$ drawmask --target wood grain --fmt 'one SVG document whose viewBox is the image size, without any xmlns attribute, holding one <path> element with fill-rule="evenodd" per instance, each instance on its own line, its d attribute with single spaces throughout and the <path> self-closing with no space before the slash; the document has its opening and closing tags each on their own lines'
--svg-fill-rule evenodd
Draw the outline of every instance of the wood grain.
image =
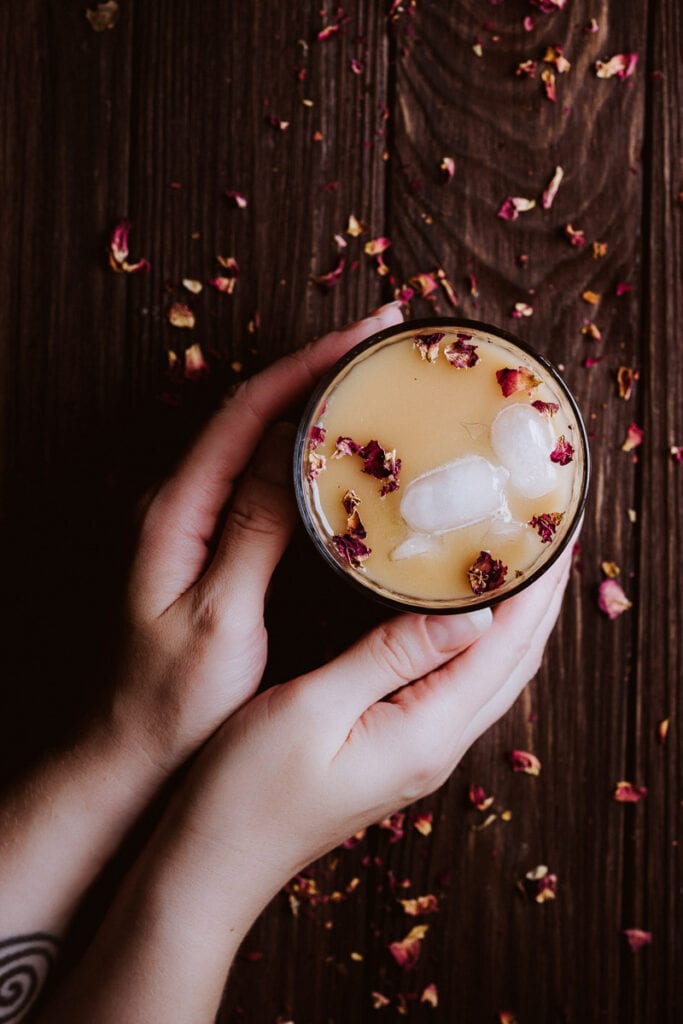
<svg viewBox="0 0 683 1024">
<path fill-rule="evenodd" d="M 0 167 L 5 229 L 0 255 L 0 397 L 4 411 L 0 463 L 6 604 L 0 713 L 2 774 L 10 777 L 97 699 L 112 656 L 136 499 L 165 471 L 229 386 L 310 338 L 385 301 L 415 274 L 443 268 L 458 295 L 458 312 L 512 329 L 561 366 L 582 407 L 591 435 L 594 480 L 570 592 L 538 677 L 514 709 L 477 744 L 441 791 L 406 812 L 401 839 L 375 827 L 354 848 L 335 851 L 311 868 L 321 900 L 277 898 L 255 925 L 231 974 L 219 1020 L 341 1024 L 386 1018 L 487 1024 L 509 1009 L 522 1024 L 673 1021 L 681 1019 L 680 695 L 683 596 L 678 569 L 683 470 L 668 453 L 683 442 L 681 350 L 681 13 L 675 0 L 572 0 L 560 14 L 543 15 L 524 0 L 405 3 L 387 18 L 388 5 L 352 0 L 338 34 L 320 42 L 321 16 L 306 5 L 123 2 L 114 31 L 94 34 L 78 0 L 1 6 Z M 274 580 L 269 610 L 272 652 L 266 679 L 277 682 L 324 660 L 383 615 L 368 603 L 353 601 L 299 536 Z M 415 971 L 401 973 L 387 949 L 413 926 L 396 897 L 434 892 L 440 898 Z M 124 215 L 132 220 L 132 253 L 150 259 L 150 273 L 117 277 L 106 266 L 108 232 Z M 597 611 L 596 597 L 604 559 L 616 560 L 634 609 L 611 623 Z M 506 195 L 539 199 L 558 163 L 566 173 L 552 209 L 538 207 L 509 223 L 495 216 Z M 183 276 L 206 281 L 218 271 L 216 255 L 233 255 L 243 271 L 231 297 L 207 287 L 195 298 L 182 289 Z M 199 341 L 212 371 L 200 382 L 168 378 L 166 356 Z M 558 874 L 558 898 L 539 907 L 521 896 L 516 883 L 539 862 Z M 573 67 L 557 79 L 558 103 L 546 100 L 539 77 L 546 47 L 561 42 Z M 348 242 L 342 281 L 327 291 L 310 280 L 334 268 L 350 213 L 362 220 L 367 233 Z M 594 61 L 632 50 L 640 53 L 636 74 L 626 81 L 596 79 Z M 507 755 L 512 748 L 533 750 L 544 765 L 538 779 L 511 773 Z M 390 277 L 379 276 L 362 243 L 381 234 L 390 237 Z M 190 301 L 198 320 L 193 333 L 171 328 L 166 311 L 175 300 Z M 611 796 L 622 777 L 650 788 L 642 804 L 621 806 Z M 495 795 L 493 823 L 467 804 L 471 781 Z M 641 371 L 632 399 L 619 399 L 614 375 L 621 364 Z M 621 932 L 632 926 L 653 931 L 653 945 L 632 955 Z M 632 420 L 646 430 L 637 461 L 619 449 Z M 441 289 L 435 301 L 414 300 L 410 313 L 453 312 Z M 574 249 L 563 232 L 567 223 L 584 230 L 589 244 Z M 540 62 L 535 79 L 517 77 L 514 68 L 528 57 Z M 439 987 L 437 1012 L 418 1000 L 431 981 Z M 433 815 L 433 834 L 424 837 L 413 825 L 420 812 Z M 586 319 L 597 323 L 603 340 L 590 342 L 580 331 Z M 248 196 L 247 210 L 236 209 L 224 194 L 232 188 Z M 520 300 L 533 306 L 533 317 L 511 318 Z M 383 992 L 392 1005 L 373 1011 L 371 992 Z M 438 168 L 445 155 L 456 160 L 452 181 Z M 605 259 L 592 259 L 593 240 L 609 243 Z M 671 719 L 665 746 L 656 737 L 663 718 Z M 580 300 L 586 288 L 601 295 L 597 307 Z"/>
</svg>

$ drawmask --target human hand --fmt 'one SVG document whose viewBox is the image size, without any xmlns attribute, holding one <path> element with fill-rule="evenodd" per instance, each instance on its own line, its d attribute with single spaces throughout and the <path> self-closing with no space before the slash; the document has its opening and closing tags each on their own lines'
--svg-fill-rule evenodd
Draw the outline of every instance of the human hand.
<svg viewBox="0 0 683 1024">
<path fill-rule="evenodd" d="M 130 583 L 125 648 L 114 698 L 112 719 L 122 742 L 168 772 L 178 765 L 257 689 L 266 662 L 267 639 L 263 618 L 264 600 L 270 578 L 290 539 L 298 516 L 290 482 L 293 433 L 284 423 L 266 431 L 346 351 L 378 330 L 402 321 L 398 304 L 392 303 L 366 318 L 289 355 L 241 385 L 211 421 L 175 471 L 154 496 L 145 512 Z"/>
<path fill-rule="evenodd" d="M 404 615 L 378 628 L 324 668 L 258 695 L 224 724 L 196 762 L 183 790 L 182 801 L 165 826 L 167 844 L 185 850 L 185 867 L 176 873 L 187 882 L 187 897 L 201 908 L 202 883 L 189 884 L 205 862 L 208 874 L 229 872 L 231 901 L 223 907 L 215 891 L 204 913 L 237 922 L 243 934 L 268 900 L 290 876 L 358 830 L 436 789 L 446 780 L 471 743 L 510 707 L 540 666 L 543 649 L 558 616 L 572 558 L 568 550 L 538 582 L 496 607 L 469 615 L 441 616 Z"/>
</svg>

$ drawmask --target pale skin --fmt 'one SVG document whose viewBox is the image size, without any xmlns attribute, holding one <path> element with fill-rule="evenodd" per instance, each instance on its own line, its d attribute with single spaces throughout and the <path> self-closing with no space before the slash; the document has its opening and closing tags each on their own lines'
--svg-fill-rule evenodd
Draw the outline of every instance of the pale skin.
<svg viewBox="0 0 683 1024">
<path fill-rule="evenodd" d="M 0 804 L 0 939 L 38 931 L 63 936 L 83 895 L 162 784 L 191 755 L 203 748 L 115 899 L 89 951 L 39 1019 L 100 1022 L 127 1021 L 213 1022 L 232 957 L 259 912 L 294 873 L 353 833 L 431 791 L 444 782 L 473 741 L 509 708 L 536 670 L 559 611 L 569 571 L 568 554 L 530 588 L 491 611 L 455 616 L 402 615 L 379 627 L 325 667 L 255 696 L 268 653 L 263 611 L 267 586 L 297 521 L 290 479 L 292 429 L 276 422 L 346 350 L 375 331 L 402 320 L 394 304 L 276 364 L 247 383 L 219 411 L 173 475 L 152 498 L 144 517 L 129 590 L 128 635 L 114 699 L 76 746 L 43 764 Z"/>
</svg>

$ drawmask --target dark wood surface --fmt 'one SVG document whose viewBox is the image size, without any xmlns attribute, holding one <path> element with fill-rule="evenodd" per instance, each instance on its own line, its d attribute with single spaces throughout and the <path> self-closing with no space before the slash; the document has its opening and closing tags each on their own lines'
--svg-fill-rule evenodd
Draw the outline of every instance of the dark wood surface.
<svg viewBox="0 0 683 1024">
<path fill-rule="evenodd" d="M 510 328 L 562 366 L 592 433 L 593 478 L 577 569 L 541 672 L 512 711 L 477 744 L 440 792 L 407 811 L 403 838 L 374 827 L 359 845 L 326 856 L 311 872 L 323 899 L 301 900 L 296 917 L 286 894 L 277 898 L 250 934 L 231 977 L 219 1021 L 314 1024 L 402 1018 L 486 1024 L 513 1010 L 521 1024 L 676 1021 L 683 1019 L 680 706 L 683 617 L 680 544 L 683 474 L 668 448 L 683 444 L 681 67 L 683 21 L 678 0 L 569 0 L 561 13 L 543 14 L 522 0 L 407 1 L 388 18 L 389 3 L 349 0 L 339 32 L 321 42 L 317 5 L 121 1 L 116 28 L 94 33 L 78 0 L 0 4 L 3 229 L 0 262 L 4 626 L 1 758 L 7 776 L 21 767 L 93 700 L 112 648 L 135 500 L 167 467 L 228 386 L 277 356 L 393 297 L 392 283 L 361 250 L 366 239 L 385 234 L 393 243 L 385 256 L 396 286 L 442 266 L 459 298 L 458 312 Z M 273 587 L 271 679 L 280 679 L 328 656 L 376 619 L 375 609 L 348 599 L 300 537 Z M 217 254 L 236 256 L 242 271 L 233 297 L 206 289 L 191 301 L 198 322 L 191 336 L 168 325 L 165 310 L 181 294 L 180 279 L 212 276 Z M 415 925 L 396 900 L 401 894 L 440 896 L 416 968 L 402 973 L 386 948 Z M 150 273 L 119 277 L 107 268 L 105 247 L 112 227 L 124 215 L 133 221 L 132 250 L 152 263 Z M 633 609 L 611 622 L 596 607 L 602 560 L 617 561 Z M 505 223 L 495 213 L 508 194 L 539 198 L 558 163 L 566 172 L 554 205 Z M 166 355 L 196 340 L 207 356 L 212 373 L 200 382 L 168 379 Z M 348 238 L 346 273 L 327 293 L 309 279 L 337 264 L 335 236 L 352 212 L 368 227 L 361 239 Z M 557 898 L 540 906 L 522 896 L 517 881 L 542 862 L 558 875 Z M 562 43 L 572 70 L 557 77 L 557 103 L 546 100 L 539 76 L 546 45 Z M 640 54 L 636 73 L 626 81 L 597 79 L 593 62 L 631 50 Z M 513 747 L 534 751 L 543 763 L 539 778 L 511 772 L 507 755 Z M 495 795 L 495 822 L 467 805 L 471 781 Z M 649 787 L 645 801 L 627 806 L 612 799 L 620 778 Z M 621 364 L 641 371 L 632 398 L 619 399 L 614 375 Z M 632 420 L 646 431 L 636 462 L 620 448 Z M 633 927 L 652 931 L 652 944 L 632 954 L 622 932 Z M 412 301 L 412 315 L 453 310 L 441 289 L 436 302 Z M 586 247 L 572 247 L 562 232 L 566 223 L 585 230 Z M 514 68 L 528 57 L 540 62 L 535 79 L 518 78 Z M 579 332 L 585 317 L 596 322 L 603 340 L 590 341 Z M 432 835 L 414 829 L 416 814 L 433 813 Z M 436 1010 L 418 1000 L 430 982 L 439 990 Z M 230 207 L 226 188 L 247 194 L 247 210 Z M 511 319 L 517 301 L 533 305 L 532 318 Z M 451 182 L 438 168 L 444 155 L 456 160 Z M 593 240 L 609 243 L 604 260 L 592 259 Z M 384 993 L 391 1005 L 374 1011 L 371 992 Z M 580 300 L 586 288 L 602 296 L 595 308 Z M 666 744 L 658 741 L 658 722 L 671 719 Z M 268 116 L 290 122 L 283 132 L 269 125 Z M 330 623 L 341 614 L 345 636 Z"/>
</svg>

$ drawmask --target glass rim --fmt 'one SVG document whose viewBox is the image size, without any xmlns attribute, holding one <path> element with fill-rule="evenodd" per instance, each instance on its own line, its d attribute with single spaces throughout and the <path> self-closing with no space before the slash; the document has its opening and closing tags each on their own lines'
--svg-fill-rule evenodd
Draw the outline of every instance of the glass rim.
<svg viewBox="0 0 683 1024">
<path fill-rule="evenodd" d="M 300 517 L 308 535 L 315 547 L 335 573 L 367 598 L 398 611 L 426 614 L 463 614 L 480 609 L 492 607 L 520 593 L 546 573 L 551 568 L 573 540 L 581 522 L 587 498 L 591 467 L 588 434 L 576 400 L 556 367 L 533 347 L 505 329 L 477 320 L 455 317 L 428 317 L 411 320 L 382 329 L 360 342 L 339 358 L 315 386 L 298 424 L 293 457 L 293 471 L 295 494 Z M 579 495 L 570 527 L 537 569 L 504 594 L 492 594 L 459 606 L 416 604 L 377 590 L 373 582 L 366 582 L 343 566 L 334 556 L 314 524 L 306 494 L 301 470 L 308 442 L 310 424 L 324 394 L 346 367 L 367 351 L 399 335 L 414 333 L 424 329 L 441 327 L 478 331 L 500 338 L 524 352 L 546 370 L 566 399 L 575 419 L 583 455 L 583 464 Z"/>
</svg>

